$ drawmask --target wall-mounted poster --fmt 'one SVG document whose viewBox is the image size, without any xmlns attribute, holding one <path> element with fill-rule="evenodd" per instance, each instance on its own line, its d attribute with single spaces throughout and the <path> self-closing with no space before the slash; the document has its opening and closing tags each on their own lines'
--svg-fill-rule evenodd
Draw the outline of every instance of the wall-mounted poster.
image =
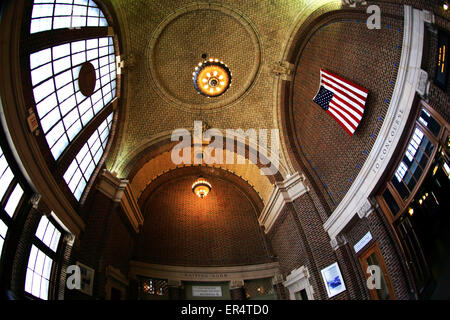
<svg viewBox="0 0 450 320">
<path fill-rule="evenodd" d="M 81 277 L 80 286 L 80 291 L 88 295 L 92 296 L 93 292 L 94 276 L 95 270 L 77 261 L 76 263 L 78 267 L 79 265 Z"/>
<path fill-rule="evenodd" d="M 337 262 L 321 270 L 322 277 L 324 280 L 325 285 L 328 295 L 330 298 L 346 290 L 342 275 L 339 268 L 338 264 Z"/>
</svg>

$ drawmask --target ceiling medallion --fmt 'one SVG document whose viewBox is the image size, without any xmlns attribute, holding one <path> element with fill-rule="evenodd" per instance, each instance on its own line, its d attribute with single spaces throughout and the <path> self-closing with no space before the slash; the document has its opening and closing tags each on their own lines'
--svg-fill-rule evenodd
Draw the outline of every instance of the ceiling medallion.
<svg viewBox="0 0 450 320">
<path fill-rule="evenodd" d="M 208 195 L 212 188 L 210 183 L 201 176 L 194 182 L 194 183 L 192 186 L 192 190 L 195 195 L 202 199 Z"/>
<path fill-rule="evenodd" d="M 193 78 L 194 87 L 198 93 L 208 97 L 217 97 L 225 93 L 231 85 L 232 75 L 227 65 L 217 59 L 210 58 L 210 59 L 199 63 L 195 68 L 195 70 L 193 73 Z"/>
</svg>

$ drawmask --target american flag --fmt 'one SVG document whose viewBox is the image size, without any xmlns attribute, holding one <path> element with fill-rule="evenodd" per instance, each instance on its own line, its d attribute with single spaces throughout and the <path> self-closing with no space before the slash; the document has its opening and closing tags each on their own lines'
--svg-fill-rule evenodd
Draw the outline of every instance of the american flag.
<svg viewBox="0 0 450 320">
<path fill-rule="evenodd" d="M 349 135 L 353 135 L 361 120 L 364 112 L 364 109 L 368 94 L 368 90 L 345 79 L 329 72 L 321 68 L 320 75 L 320 88 L 313 100 L 316 103 L 325 110 L 332 117 L 338 122 Z"/>
</svg>

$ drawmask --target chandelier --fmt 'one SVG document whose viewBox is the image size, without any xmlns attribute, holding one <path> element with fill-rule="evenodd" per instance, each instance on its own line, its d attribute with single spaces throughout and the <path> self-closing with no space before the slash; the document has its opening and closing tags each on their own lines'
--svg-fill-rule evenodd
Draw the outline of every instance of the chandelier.
<svg viewBox="0 0 450 320">
<path fill-rule="evenodd" d="M 232 75 L 227 65 L 217 59 L 210 58 L 209 60 L 205 60 L 201 62 L 195 67 L 195 71 L 193 73 L 193 79 L 194 87 L 198 93 L 208 97 L 217 97 L 225 93 L 231 85 Z"/>
<path fill-rule="evenodd" d="M 193 183 L 192 188 L 193 193 L 202 199 L 208 195 L 212 188 L 210 183 L 205 179 L 201 176 Z"/>
</svg>

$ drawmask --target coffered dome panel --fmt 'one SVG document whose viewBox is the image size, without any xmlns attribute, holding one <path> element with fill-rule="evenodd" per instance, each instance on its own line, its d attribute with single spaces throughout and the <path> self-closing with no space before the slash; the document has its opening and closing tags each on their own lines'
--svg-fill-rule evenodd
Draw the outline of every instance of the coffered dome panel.
<svg viewBox="0 0 450 320">
<path fill-rule="evenodd" d="M 192 109 L 216 109 L 232 103 L 244 96 L 252 85 L 258 73 L 261 64 L 260 45 L 255 30 L 251 25 L 241 14 L 219 5 L 200 4 L 180 9 L 164 20 L 155 31 L 150 42 L 148 55 L 149 73 L 158 92 L 166 101 L 181 107 Z M 222 61 L 228 66 L 232 74 L 232 84 L 228 91 L 219 97 L 208 97 L 198 94 L 194 87 L 192 79 L 194 68 L 201 62 L 205 60 L 204 56 Z"/>
</svg>

